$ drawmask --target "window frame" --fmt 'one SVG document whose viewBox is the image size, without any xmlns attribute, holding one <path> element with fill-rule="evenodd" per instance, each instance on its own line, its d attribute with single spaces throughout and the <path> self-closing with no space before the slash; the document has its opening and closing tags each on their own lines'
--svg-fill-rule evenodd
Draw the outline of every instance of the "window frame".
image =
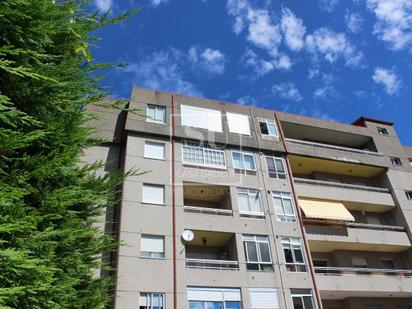
<svg viewBox="0 0 412 309">
<path fill-rule="evenodd" d="M 161 184 L 143 183 L 142 184 L 142 195 L 141 202 L 142 204 L 153 205 L 157 205 L 164 206 L 166 203 L 165 199 L 166 197 L 166 186 Z M 146 187 L 148 186 L 162 188 L 163 190 L 163 199 L 162 203 L 156 203 L 148 201 L 145 201 L 144 189 L 146 185 Z"/>
<path fill-rule="evenodd" d="M 240 215 L 255 216 L 260 216 L 264 217 L 264 211 L 263 207 L 261 194 L 261 190 L 257 189 L 248 188 L 240 187 L 236 187 L 236 195 L 238 206 L 239 213 Z M 250 210 L 241 210 L 239 206 L 240 206 L 239 196 L 239 190 L 242 191 L 242 190 L 247 192 L 241 192 L 240 194 L 247 194 L 248 196 L 248 209 Z M 252 196 L 256 193 L 259 197 L 259 203 L 261 211 L 260 212 L 252 211 L 251 208 L 251 204 L 250 199 L 254 197 Z"/>
<path fill-rule="evenodd" d="M 146 122 L 151 123 L 167 125 L 166 107 L 161 105 L 147 104 L 146 115 Z M 160 109 L 164 111 L 164 117 L 163 121 L 158 121 L 156 117 L 159 109 Z M 149 110 L 150 108 L 154 108 L 155 110 L 155 116 L 153 119 L 150 117 L 149 116 Z"/>
<path fill-rule="evenodd" d="M 258 122 L 260 131 L 262 137 L 266 138 L 279 139 L 279 131 L 276 123 L 275 120 L 264 118 L 257 117 Z M 263 133 L 260 125 L 261 123 L 265 123 L 267 128 L 268 133 L 269 131 L 268 125 L 273 123 L 276 133 L 275 135 L 267 134 Z"/>
<path fill-rule="evenodd" d="M 292 288 L 290 291 L 290 293 L 292 300 L 293 307 L 294 307 L 293 298 L 300 298 L 303 305 L 303 309 L 316 309 L 317 307 L 314 297 L 312 289 L 303 289 L 309 291 L 306 293 L 301 293 L 303 292 L 298 293 L 294 293 Z M 310 298 L 311 302 L 312 308 L 306 308 L 305 301 L 304 303 L 304 298 Z"/>
<path fill-rule="evenodd" d="M 149 159 L 163 161 L 165 161 L 166 157 L 166 143 L 160 142 L 155 142 L 150 140 L 146 140 L 144 146 L 144 158 Z M 158 158 L 150 157 L 146 155 L 146 145 L 148 144 L 157 145 L 161 145 L 163 148 L 163 158 Z"/>
<path fill-rule="evenodd" d="M 139 307 L 140 309 L 141 305 L 140 301 L 143 296 L 142 295 L 147 298 L 147 296 L 150 296 L 150 306 L 145 306 L 149 309 L 153 309 L 155 306 L 153 306 L 153 300 L 154 296 L 159 296 L 161 297 L 162 307 L 156 306 L 157 309 L 158 308 L 165 309 L 166 307 L 165 299 L 166 297 L 165 293 L 159 292 L 140 292 L 139 297 Z"/>
<path fill-rule="evenodd" d="M 302 273 L 307 272 L 307 269 L 305 253 L 304 249 L 302 245 L 302 239 L 297 237 L 281 237 L 281 243 L 286 267 L 288 272 L 293 272 Z M 301 252 L 303 262 L 296 262 L 295 250 L 297 249 L 292 246 L 299 246 L 299 248 L 298 248 Z M 285 249 L 289 249 L 290 250 L 292 254 L 292 258 L 293 262 L 287 262 L 286 259 Z M 299 245 L 295 244 L 293 244 L 293 240 L 297 240 L 299 241 Z M 289 248 L 285 248 L 285 242 L 288 241 Z M 290 269 L 287 268 L 290 267 Z"/>
<path fill-rule="evenodd" d="M 269 241 L 269 237 L 266 235 L 246 234 L 242 234 L 242 239 L 244 250 L 247 271 L 264 271 L 268 272 L 273 271 L 273 262 L 270 243 Z M 256 251 L 257 262 L 249 261 L 249 255 L 246 244 L 247 243 L 254 243 Z M 266 262 L 262 261 L 262 256 L 259 243 L 267 244 L 267 248 L 269 253 L 270 262 Z M 259 269 L 248 269 L 248 264 L 257 265 Z M 270 269 L 264 269 L 265 266 L 270 266 Z M 257 238 L 265 238 L 265 240 L 259 239 Z M 253 237 L 253 240 L 249 239 Z"/>
<path fill-rule="evenodd" d="M 403 166 L 403 164 L 400 158 L 398 157 L 390 157 L 390 159 L 393 167 L 394 166 Z"/>
<path fill-rule="evenodd" d="M 297 222 L 296 213 L 297 212 L 293 197 L 291 193 L 289 192 L 272 191 L 272 197 L 273 205 L 277 222 L 282 222 L 295 223 Z M 290 200 L 292 207 L 292 209 L 293 215 L 289 214 L 286 214 L 284 200 Z M 283 214 L 278 214 L 276 207 L 275 201 L 274 199 L 276 198 L 280 198 L 282 205 Z M 291 220 L 287 220 L 288 218 L 292 218 L 292 222 Z M 282 219 L 285 218 L 286 220 Z"/>
<path fill-rule="evenodd" d="M 286 163 L 285 159 L 281 157 L 271 156 L 265 155 L 265 159 L 266 167 L 267 168 L 269 177 L 280 179 L 278 178 L 286 178 L 287 174 Z M 269 170 L 269 166 L 267 162 L 268 159 L 272 159 L 274 167 L 275 167 L 275 171 L 274 173 Z M 278 160 L 281 161 L 284 172 L 283 173 L 278 171 L 278 169 L 276 165 L 276 161 Z"/>
<path fill-rule="evenodd" d="M 163 260 L 166 258 L 165 249 L 165 236 L 163 235 L 145 234 L 141 234 L 140 237 L 140 258 L 151 259 L 159 259 Z M 149 238 L 149 237 L 153 238 L 162 239 L 163 243 L 163 252 L 159 253 L 161 252 L 146 251 L 142 250 L 142 241 L 145 237 Z"/>
<path fill-rule="evenodd" d="M 234 170 L 236 170 L 241 171 L 245 173 L 250 172 L 256 172 L 257 170 L 256 162 L 255 157 L 253 152 L 247 152 L 235 150 L 233 150 L 231 151 L 232 161 L 232 165 Z M 254 169 L 251 169 L 245 168 L 245 163 L 244 156 L 250 156 L 254 159 L 253 160 Z M 239 168 L 235 167 L 235 162 L 233 154 L 235 153 L 240 154 L 241 158 L 241 167 L 243 168 Z"/>
<path fill-rule="evenodd" d="M 220 149 L 204 146 L 206 145 L 198 145 L 186 143 L 181 144 L 181 151 L 182 163 L 183 165 L 196 166 L 226 170 L 227 168 L 227 162 L 226 153 L 224 149 Z M 203 163 L 199 163 L 188 161 L 185 159 L 184 150 L 185 147 L 200 150 L 202 153 L 202 157 Z M 205 152 L 210 151 L 218 153 L 223 156 L 223 165 L 218 165 L 206 163 L 205 164 L 206 158 Z"/>
<path fill-rule="evenodd" d="M 378 134 L 384 136 L 389 136 L 389 133 L 387 129 L 383 127 L 377 127 Z"/>
<path fill-rule="evenodd" d="M 406 190 L 405 192 L 407 199 L 408 200 L 412 200 L 412 190 Z"/>
</svg>

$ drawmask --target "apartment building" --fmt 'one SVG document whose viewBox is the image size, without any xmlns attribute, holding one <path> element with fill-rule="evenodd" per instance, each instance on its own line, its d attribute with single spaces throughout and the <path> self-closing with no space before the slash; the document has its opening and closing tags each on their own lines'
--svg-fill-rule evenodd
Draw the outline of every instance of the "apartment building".
<svg viewBox="0 0 412 309">
<path fill-rule="evenodd" d="M 412 309 L 412 148 L 401 145 L 391 122 L 361 117 L 349 125 L 248 106 L 154 91 L 135 87 L 132 92 L 129 109 L 139 109 L 138 113 L 95 110 L 101 114 L 101 120 L 93 124 L 100 127 L 96 134 L 107 141 L 104 145 L 88 149 L 85 156 L 88 161 L 103 160 L 108 162 L 106 170 L 139 168 L 144 174 L 130 177 L 124 182 L 119 205 L 106 214 L 105 230 L 114 230 L 123 243 L 116 255 L 110 257 L 115 265 L 117 278 L 113 306 L 117 309 L 186 309 L 261 309 L 265 308 L 298 309 Z"/>
</svg>

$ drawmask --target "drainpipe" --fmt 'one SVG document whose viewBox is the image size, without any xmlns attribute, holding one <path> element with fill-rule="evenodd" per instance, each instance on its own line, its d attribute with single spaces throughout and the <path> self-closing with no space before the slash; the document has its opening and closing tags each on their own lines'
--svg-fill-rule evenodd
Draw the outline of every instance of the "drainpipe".
<svg viewBox="0 0 412 309">
<path fill-rule="evenodd" d="M 313 263 L 310 252 L 308 242 L 304 228 L 301 209 L 298 200 L 294 184 L 294 180 L 291 167 L 289 160 L 288 155 L 289 154 L 282 126 L 277 112 L 274 113 L 277 125 L 282 143 L 285 150 L 285 160 L 287 167 L 293 198 L 296 206 L 298 217 L 298 221 L 300 225 L 302 236 L 303 241 L 309 268 L 315 293 L 315 295 L 318 305 L 318 309 L 323 309 L 322 303 L 319 291 L 317 285 L 315 277 L 315 273 Z"/>
<path fill-rule="evenodd" d="M 171 147 L 172 156 L 171 160 L 172 170 L 172 227 L 173 249 L 173 308 L 176 309 L 178 308 L 177 303 L 177 259 L 176 261 L 177 255 L 177 248 L 176 225 L 176 199 L 175 176 L 175 111 L 174 96 L 171 94 L 172 112 L 171 118 L 172 124 Z"/>
</svg>

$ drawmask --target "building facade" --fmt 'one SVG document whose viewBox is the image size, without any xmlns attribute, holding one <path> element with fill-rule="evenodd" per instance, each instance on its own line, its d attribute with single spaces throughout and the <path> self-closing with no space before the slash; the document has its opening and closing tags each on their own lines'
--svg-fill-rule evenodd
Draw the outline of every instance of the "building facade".
<svg viewBox="0 0 412 309">
<path fill-rule="evenodd" d="M 86 161 L 105 160 L 106 170 L 139 169 L 143 174 L 130 177 L 124 182 L 119 205 L 108 212 L 102 225 L 107 231 L 114 231 L 123 244 L 115 255 L 106 257 L 115 264 L 117 280 L 113 306 L 117 309 L 155 308 L 186 309 L 261 309 L 265 308 L 300 309 L 412 309 L 412 148 L 402 146 L 391 123 L 362 117 L 349 125 L 258 108 L 143 89 L 133 88 L 129 109 L 138 109 L 138 113 L 105 111 L 94 125 L 100 127 L 96 134 L 106 140 L 106 144 L 86 150 Z"/>
</svg>

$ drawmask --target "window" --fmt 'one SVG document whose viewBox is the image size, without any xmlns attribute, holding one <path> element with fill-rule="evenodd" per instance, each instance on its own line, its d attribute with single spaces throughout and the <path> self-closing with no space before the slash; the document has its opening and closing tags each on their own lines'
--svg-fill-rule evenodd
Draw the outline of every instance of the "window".
<svg viewBox="0 0 412 309">
<path fill-rule="evenodd" d="M 242 214 L 259 215 L 263 216 L 262 204 L 261 203 L 260 191 L 255 189 L 239 188 L 237 188 L 237 196 L 239 211 Z"/>
<path fill-rule="evenodd" d="M 278 138 L 279 134 L 275 123 L 274 120 L 264 119 L 260 119 L 261 118 L 258 119 L 261 132 L 261 134 L 265 137 L 274 137 Z"/>
<path fill-rule="evenodd" d="M 377 129 L 379 134 L 382 135 L 388 136 L 389 134 L 386 128 L 378 127 Z"/>
<path fill-rule="evenodd" d="M 184 144 L 182 147 L 182 160 L 183 164 L 215 168 L 226 169 L 226 159 L 224 150 L 218 149 L 214 149 L 207 146 L 193 145 Z"/>
<path fill-rule="evenodd" d="M 252 153 L 247 153 L 234 151 L 232 152 L 233 164 L 234 168 L 237 170 L 246 171 L 244 172 L 251 171 L 256 171 L 256 168 L 254 156 Z"/>
<path fill-rule="evenodd" d="M 142 235 L 141 238 L 141 256 L 143 257 L 154 258 L 163 258 L 165 257 L 164 250 L 164 237 L 162 236 L 148 235 Z"/>
<path fill-rule="evenodd" d="M 294 305 L 294 309 L 314 309 L 316 308 L 313 297 L 312 292 L 312 290 L 308 289 L 291 289 L 291 293 L 293 305 Z"/>
<path fill-rule="evenodd" d="M 306 268 L 305 261 L 303 255 L 303 250 L 301 244 L 301 240 L 298 238 L 281 238 L 282 248 L 283 248 L 286 264 L 286 270 L 293 272 L 305 272 Z"/>
<path fill-rule="evenodd" d="M 139 302 L 139 309 L 164 309 L 165 307 L 165 294 L 161 293 L 140 293 Z"/>
<path fill-rule="evenodd" d="M 144 203 L 151 204 L 164 205 L 164 187 L 165 186 L 161 185 L 143 184 L 142 201 Z"/>
<path fill-rule="evenodd" d="M 241 296 L 240 289 L 232 288 L 206 288 L 188 287 L 187 292 L 188 305 L 188 309 L 241 309 Z"/>
<path fill-rule="evenodd" d="M 250 130 L 249 121 L 249 117 L 246 115 L 239 114 L 226 112 L 227 120 L 228 122 L 229 132 L 234 133 L 245 135 L 251 135 Z"/>
<path fill-rule="evenodd" d="M 148 105 L 147 108 L 147 115 L 146 122 L 156 123 L 161 124 L 166 124 L 166 109 L 164 106 Z"/>
<path fill-rule="evenodd" d="M 248 270 L 267 271 L 272 271 L 272 263 L 270 251 L 269 241 L 267 236 L 249 235 L 242 235 L 243 240 L 246 259 L 246 266 Z"/>
<path fill-rule="evenodd" d="M 381 223 L 380 218 L 376 215 L 368 215 L 367 214 L 366 219 L 367 224 L 377 225 L 381 225 Z"/>
<path fill-rule="evenodd" d="M 383 259 L 381 260 L 382 266 L 385 269 L 394 270 L 396 269 L 394 261 L 390 259 Z"/>
<path fill-rule="evenodd" d="M 284 161 L 283 159 L 278 157 L 266 156 L 266 161 L 268 169 L 269 175 L 270 177 L 279 178 L 285 178 L 286 174 Z"/>
<path fill-rule="evenodd" d="M 163 143 L 159 143 L 146 141 L 145 143 L 144 156 L 146 158 L 162 160 L 166 159 L 165 158 L 165 144 Z"/>
<path fill-rule="evenodd" d="M 412 158 L 409 158 L 408 160 L 410 165 L 412 166 Z"/>
<path fill-rule="evenodd" d="M 351 258 L 352 262 L 352 265 L 357 268 L 368 268 L 368 265 L 366 259 L 363 257 L 353 257 Z"/>
<path fill-rule="evenodd" d="M 277 221 L 286 222 L 296 222 L 296 218 L 294 210 L 294 207 L 290 193 L 277 192 L 273 192 L 272 195 L 274 203 L 276 216 Z"/>
<path fill-rule="evenodd" d="M 271 288 L 249 288 L 250 302 L 250 308 L 253 309 L 263 309 L 261 308 L 270 309 L 275 309 L 280 308 L 277 289 Z"/>
<path fill-rule="evenodd" d="M 410 200 L 412 200 L 412 191 L 405 191 L 407 199 Z"/>
<path fill-rule="evenodd" d="M 401 162 L 400 158 L 396 157 L 391 157 L 391 162 L 393 166 L 402 166 L 402 162 Z"/>
<path fill-rule="evenodd" d="M 186 126 L 190 127 L 206 129 L 206 130 L 218 132 L 222 132 L 222 124 L 221 113 L 220 111 L 202 108 L 190 106 L 181 105 L 181 118 L 182 126 Z"/>
</svg>

